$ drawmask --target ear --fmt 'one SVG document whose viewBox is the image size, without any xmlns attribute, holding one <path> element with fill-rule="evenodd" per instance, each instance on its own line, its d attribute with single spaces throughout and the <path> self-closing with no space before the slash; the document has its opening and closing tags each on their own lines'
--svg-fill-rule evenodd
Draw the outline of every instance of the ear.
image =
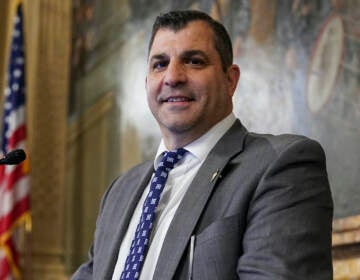
<svg viewBox="0 0 360 280">
<path fill-rule="evenodd" d="M 228 68 L 227 72 L 228 90 L 229 95 L 232 96 L 233 96 L 237 86 L 240 76 L 240 68 L 238 65 L 234 64 L 233 64 Z"/>
</svg>

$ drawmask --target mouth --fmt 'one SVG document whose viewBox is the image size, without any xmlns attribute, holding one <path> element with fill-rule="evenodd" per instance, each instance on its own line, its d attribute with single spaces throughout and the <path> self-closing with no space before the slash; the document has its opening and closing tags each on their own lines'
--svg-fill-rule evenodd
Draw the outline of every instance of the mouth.
<svg viewBox="0 0 360 280">
<path fill-rule="evenodd" d="M 164 99 L 160 99 L 161 103 L 167 103 L 184 102 L 188 102 L 195 101 L 195 99 L 193 98 L 181 96 L 171 96 L 171 97 Z"/>
</svg>

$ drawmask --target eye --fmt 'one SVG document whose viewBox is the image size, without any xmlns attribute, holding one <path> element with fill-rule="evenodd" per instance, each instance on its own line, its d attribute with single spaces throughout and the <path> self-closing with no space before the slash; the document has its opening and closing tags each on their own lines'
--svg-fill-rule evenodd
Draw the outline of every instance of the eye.
<svg viewBox="0 0 360 280">
<path fill-rule="evenodd" d="M 156 70 L 160 70 L 167 66 L 168 65 L 168 61 L 164 60 L 157 60 L 159 61 L 155 61 L 152 65 L 152 69 L 156 71 Z"/>
<path fill-rule="evenodd" d="M 204 66 L 206 64 L 204 60 L 204 59 L 196 57 L 192 57 L 192 58 L 187 59 L 186 63 L 192 66 L 201 67 L 199 66 Z"/>
</svg>

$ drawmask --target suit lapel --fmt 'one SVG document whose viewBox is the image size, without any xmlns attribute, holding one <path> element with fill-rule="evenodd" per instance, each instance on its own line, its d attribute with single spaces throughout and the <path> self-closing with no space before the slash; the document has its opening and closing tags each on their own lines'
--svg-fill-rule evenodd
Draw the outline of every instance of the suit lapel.
<svg viewBox="0 0 360 280">
<path fill-rule="evenodd" d="M 190 239 L 192 233 L 215 186 L 220 177 L 219 175 L 231 159 L 233 157 L 242 151 L 246 133 L 246 129 L 241 124 L 238 119 L 229 130 L 219 141 L 211 151 L 192 182 L 179 207 L 170 226 L 164 241 L 154 275 L 153 279 L 172 279 L 186 247 Z"/>
<path fill-rule="evenodd" d="M 115 233 L 108 242 L 104 242 L 101 256 L 109 258 L 102 263 L 107 265 L 104 268 L 103 276 L 99 275 L 101 279 L 111 279 L 118 257 L 120 246 L 126 232 L 129 223 L 138 202 L 142 194 L 148 183 L 153 172 L 153 161 L 139 170 L 138 174 L 141 179 L 137 181 L 138 183 L 134 185 L 125 186 L 129 191 L 128 195 L 124 192 L 113 194 L 116 195 L 114 207 L 111 214 L 117 213 L 119 218 L 115 219 L 106 225 L 115 228 L 107 230 L 110 232 L 115 232 Z M 130 184 L 134 180 L 129 180 Z"/>
</svg>

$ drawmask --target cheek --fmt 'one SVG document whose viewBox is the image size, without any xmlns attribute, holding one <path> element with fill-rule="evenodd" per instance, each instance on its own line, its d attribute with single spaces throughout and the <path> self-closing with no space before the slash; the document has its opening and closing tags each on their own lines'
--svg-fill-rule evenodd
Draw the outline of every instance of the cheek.
<svg viewBox="0 0 360 280">
<path fill-rule="evenodd" d="M 148 91 L 147 92 L 146 96 L 147 100 L 148 106 L 149 107 L 151 111 L 153 111 L 157 104 L 156 99 L 157 98 Z"/>
<path fill-rule="evenodd" d="M 146 91 L 146 99 L 149 107 L 151 108 L 153 103 L 154 103 L 154 99 L 153 92 L 151 85 L 147 82 L 145 87 Z"/>
<path fill-rule="evenodd" d="M 153 115 L 156 115 L 160 109 L 160 105 L 157 101 L 157 98 L 158 96 L 155 89 L 150 85 L 148 85 L 146 89 L 146 97 L 148 106 Z"/>
<path fill-rule="evenodd" d="M 149 98 L 153 98 L 155 97 L 160 93 L 161 89 L 161 82 L 155 79 L 148 79 L 146 85 L 146 90 L 148 97 Z"/>
<path fill-rule="evenodd" d="M 147 99 L 150 100 L 156 95 L 156 88 L 153 82 L 148 80 L 146 84 L 146 91 Z"/>
</svg>

